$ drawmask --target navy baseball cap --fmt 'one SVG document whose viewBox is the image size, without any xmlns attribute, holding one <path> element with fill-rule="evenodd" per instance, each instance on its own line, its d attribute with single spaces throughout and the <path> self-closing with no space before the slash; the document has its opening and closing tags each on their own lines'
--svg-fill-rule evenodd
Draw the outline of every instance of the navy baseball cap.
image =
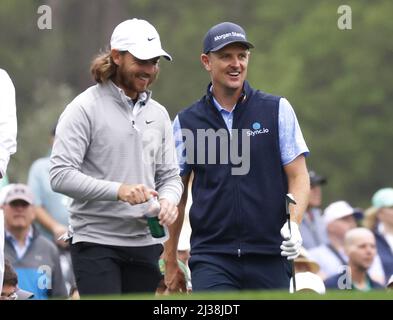
<svg viewBox="0 0 393 320">
<path fill-rule="evenodd" d="M 323 185 L 327 183 L 327 178 L 323 176 L 317 174 L 314 170 L 310 170 L 309 172 L 310 182 L 311 186 Z"/>
<path fill-rule="evenodd" d="M 229 44 L 234 43 L 240 43 L 244 44 L 248 48 L 255 48 L 251 43 L 247 41 L 245 32 L 243 28 L 238 25 L 234 23 L 228 22 L 224 22 L 214 26 L 209 30 L 205 36 L 203 44 L 203 53 L 208 54 L 206 53 L 217 51 Z"/>
</svg>

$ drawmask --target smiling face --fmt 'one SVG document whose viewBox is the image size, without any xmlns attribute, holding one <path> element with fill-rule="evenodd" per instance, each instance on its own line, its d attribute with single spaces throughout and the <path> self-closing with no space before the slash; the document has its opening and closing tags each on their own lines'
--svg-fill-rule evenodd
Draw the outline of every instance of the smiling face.
<svg viewBox="0 0 393 320">
<path fill-rule="evenodd" d="M 247 75 L 247 70 L 250 53 L 246 46 L 240 43 L 232 43 L 217 51 L 201 55 L 201 60 L 205 68 L 210 74 L 213 84 L 213 88 L 224 92 L 233 93 L 233 92 L 241 94 L 242 88 Z"/>
<path fill-rule="evenodd" d="M 115 80 L 116 85 L 123 89 L 127 96 L 136 100 L 139 94 L 147 90 L 157 77 L 159 69 L 159 57 L 147 60 L 141 60 L 134 57 L 128 52 L 121 53 L 117 50 L 112 50 L 112 58 L 118 67 Z"/>
<path fill-rule="evenodd" d="M 30 227 L 35 217 L 34 207 L 27 202 L 23 200 L 15 200 L 3 206 L 5 221 L 5 225 L 7 229 L 11 232 L 15 230 L 15 231 L 26 230 Z"/>
</svg>

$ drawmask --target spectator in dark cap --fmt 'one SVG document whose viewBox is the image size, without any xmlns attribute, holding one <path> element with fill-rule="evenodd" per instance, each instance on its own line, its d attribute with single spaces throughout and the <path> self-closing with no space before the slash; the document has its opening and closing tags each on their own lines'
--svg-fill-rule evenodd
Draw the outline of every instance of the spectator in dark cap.
<svg viewBox="0 0 393 320">
<path fill-rule="evenodd" d="M 310 193 L 308 206 L 303 218 L 302 224 L 300 226 L 301 233 L 303 238 L 303 245 L 306 249 L 310 249 L 327 243 L 327 236 L 326 227 L 322 219 L 322 212 L 321 208 L 322 198 L 322 190 L 321 186 L 327 183 L 327 180 L 324 176 L 318 175 L 315 171 L 311 170 L 309 171 L 310 181 Z"/>
<path fill-rule="evenodd" d="M 311 170 L 309 171 L 310 181 L 311 186 L 318 185 L 320 186 L 326 184 L 327 182 L 327 181 L 326 177 L 319 175 L 315 172 L 316 171 Z"/>
</svg>

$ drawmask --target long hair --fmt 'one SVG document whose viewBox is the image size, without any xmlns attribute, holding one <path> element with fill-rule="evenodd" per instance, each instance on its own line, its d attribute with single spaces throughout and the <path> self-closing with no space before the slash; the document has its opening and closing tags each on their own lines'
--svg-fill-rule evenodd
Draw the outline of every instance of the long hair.
<svg viewBox="0 0 393 320">
<path fill-rule="evenodd" d="M 115 76 L 117 70 L 117 66 L 112 59 L 110 50 L 106 50 L 108 51 L 101 53 L 94 57 L 94 58 L 91 63 L 90 70 L 91 73 L 96 82 L 100 83 L 107 82 L 107 81 Z"/>
</svg>

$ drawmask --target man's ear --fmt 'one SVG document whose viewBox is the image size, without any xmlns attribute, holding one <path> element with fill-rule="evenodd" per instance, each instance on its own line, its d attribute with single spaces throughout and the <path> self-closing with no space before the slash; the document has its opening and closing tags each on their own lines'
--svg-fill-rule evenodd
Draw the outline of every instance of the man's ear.
<svg viewBox="0 0 393 320">
<path fill-rule="evenodd" d="M 120 51 L 116 49 L 111 49 L 111 56 L 115 64 L 118 65 L 120 64 L 121 56 Z"/>
<path fill-rule="evenodd" d="M 204 67 L 207 71 L 210 71 L 211 70 L 210 63 L 210 59 L 209 55 L 205 54 L 201 54 L 200 59 Z"/>
</svg>

